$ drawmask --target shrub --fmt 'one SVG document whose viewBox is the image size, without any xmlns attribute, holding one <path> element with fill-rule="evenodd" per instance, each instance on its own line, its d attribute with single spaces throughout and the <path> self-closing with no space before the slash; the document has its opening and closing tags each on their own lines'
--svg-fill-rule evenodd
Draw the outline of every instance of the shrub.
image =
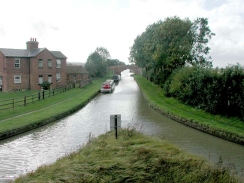
<svg viewBox="0 0 244 183">
<path fill-rule="evenodd" d="M 48 81 L 44 81 L 41 85 L 41 86 L 43 89 L 44 90 L 49 90 L 50 89 L 50 85 L 51 85 Z"/>
</svg>

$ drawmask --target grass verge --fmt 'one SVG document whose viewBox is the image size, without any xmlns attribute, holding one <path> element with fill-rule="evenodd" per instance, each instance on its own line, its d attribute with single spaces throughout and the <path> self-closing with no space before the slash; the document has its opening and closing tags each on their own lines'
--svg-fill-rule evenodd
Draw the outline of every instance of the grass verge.
<svg viewBox="0 0 244 183">
<path fill-rule="evenodd" d="M 118 130 L 118 139 L 115 139 L 114 132 L 109 132 L 92 139 L 90 138 L 88 143 L 84 147 L 57 161 L 53 164 L 40 167 L 34 172 L 29 173 L 14 180 L 15 183 L 30 182 L 40 183 L 47 182 L 65 182 L 69 183 L 78 182 L 96 182 L 103 183 L 111 182 L 115 183 L 120 182 L 160 182 L 203 183 L 211 183 L 220 182 L 225 183 L 230 182 L 234 183 L 241 182 L 227 169 L 220 168 L 219 164 L 213 165 L 209 164 L 205 159 L 190 155 L 162 140 L 146 136 L 130 128 Z"/>
<path fill-rule="evenodd" d="M 185 105 L 181 103 L 177 100 L 173 98 L 169 98 L 165 96 L 162 88 L 154 84 L 147 80 L 143 77 L 139 75 L 135 75 L 134 77 L 142 91 L 144 96 L 148 101 L 152 107 L 161 113 L 177 121 L 185 124 L 192 127 L 205 132 L 225 139 L 239 144 L 244 145 L 244 122 L 237 118 L 228 118 L 223 116 L 215 115 L 210 114 L 198 109 Z"/>
<path fill-rule="evenodd" d="M 99 79 L 93 81 L 93 83 L 86 86 L 82 88 L 78 88 L 72 89 L 41 101 L 25 106 L 9 110 L 1 111 L 0 120 L 0 139 L 4 139 L 35 128 L 42 126 L 46 124 L 62 118 L 78 110 L 87 104 L 87 102 L 97 94 L 104 79 L 105 78 Z"/>
</svg>

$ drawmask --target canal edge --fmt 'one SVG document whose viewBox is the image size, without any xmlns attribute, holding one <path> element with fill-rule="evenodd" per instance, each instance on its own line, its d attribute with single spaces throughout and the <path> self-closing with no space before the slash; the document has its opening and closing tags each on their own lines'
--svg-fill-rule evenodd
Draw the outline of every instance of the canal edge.
<svg viewBox="0 0 244 183">
<path fill-rule="evenodd" d="M 237 134 L 232 133 L 217 129 L 209 127 L 208 125 L 200 124 L 199 122 L 191 120 L 188 120 L 184 118 L 180 117 L 176 115 L 163 110 L 158 108 L 157 106 L 152 104 L 152 103 L 146 96 L 144 92 L 141 88 L 138 83 L 137 84 L 141 91 L 143 95 L 149 106 L 159 113 L 175 121 L 190 127 L 208 134 L 233 142 L 238 144 L 244 146 L 244 137 L 242 137 Z M 137 82 L 136 79 L 135 81 Z"/>
<path fill-rule="evenodd" d="M 63 118 L 69 116 L 69 115 L 74 113 L 86 106 L 90 101 L 100 93 L 100 91 L 98 91 L 95 93 L 89 98 L 84 102 L 76 106 L 75 106 L 71 109 L 60 114 L 54 116 L 50 118 L 41 120 L 31 124 L 15 129 L 7 131 L 3 133 L 0 133 L 0 140 L 3 140 L 29 131 L 43 126 L 50 123 L 54 122 Z"/>
</svg>

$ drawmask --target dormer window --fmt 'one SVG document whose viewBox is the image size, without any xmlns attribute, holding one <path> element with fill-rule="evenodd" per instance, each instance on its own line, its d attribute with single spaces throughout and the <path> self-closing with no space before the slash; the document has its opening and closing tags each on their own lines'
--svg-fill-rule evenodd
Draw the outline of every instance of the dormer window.
<svg viewBox="0 0 244 183">
<path fill-rule="evenodd" d="M 15 63 L 14 67 L 15 65 L 15 69 L 19 69 L 20 67 L 20 59 L 19 58 L 15 59 L 14 65 Z"/>
<path fill-rule="evenodd" d="M 61 60 L 56 60 L 57 63 L 56 68 L 61 68 Z"/>
</svg>

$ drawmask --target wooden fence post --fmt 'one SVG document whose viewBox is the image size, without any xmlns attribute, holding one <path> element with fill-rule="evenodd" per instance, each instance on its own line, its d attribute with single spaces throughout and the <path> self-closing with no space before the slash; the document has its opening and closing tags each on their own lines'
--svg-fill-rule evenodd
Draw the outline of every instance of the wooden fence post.
<svg viewBox="0 0 244 183">
<path fill-rule="evenodd" d="M 45 91 L 43 89 L 42 94 L 43 98 L 42 96 L 43 100 L 45 97 L 44 98 L 45 94 Z"/>
<path fill-rule="evenodd" d="M 26 94 L 24 97 L 24 106 L 26 106 Z"/>
</svg>

